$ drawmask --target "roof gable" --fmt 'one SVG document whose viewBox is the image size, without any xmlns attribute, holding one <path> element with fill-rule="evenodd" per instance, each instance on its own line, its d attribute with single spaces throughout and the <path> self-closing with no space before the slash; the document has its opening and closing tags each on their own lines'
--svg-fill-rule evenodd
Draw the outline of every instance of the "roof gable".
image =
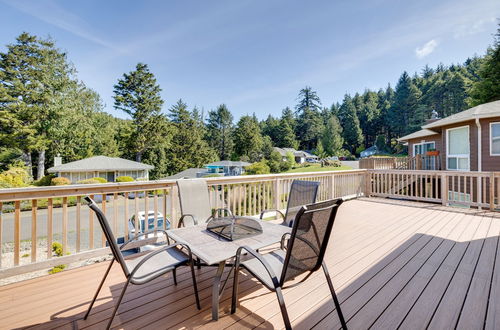
<svg viewBox="0 0 500 330">
<path fill-rule="evenodd" d="M 49 173 L 64 172 L 75 172 L 98 171 L 109 171 L 126 170 L 130 171 L 135 170 L 150 170 L 154 168 L 154 166 L 121 158 L 102 156 L 96 156 L 84 159 L 67 163 L 52 167 L 47 170 Z"/>
</svg>

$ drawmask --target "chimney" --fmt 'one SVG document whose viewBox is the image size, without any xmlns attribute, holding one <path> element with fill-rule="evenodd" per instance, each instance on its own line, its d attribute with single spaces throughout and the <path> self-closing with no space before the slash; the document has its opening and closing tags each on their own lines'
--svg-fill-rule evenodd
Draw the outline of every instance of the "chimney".
<svg viewBox="0 0 500 330">
<path fill-rule="evenodd" d="M 62 156 L 61 158 L 60 154 L 56 154 L 58 155 L 54 157 L 54 166 L 58 166 L 62 164 Z"/>
<path fill-rule="evenodd" d="M 433 110 L 431 114 L 431 118 L 427 120 L 426 120 L 425 124 L 429 124 L 436 121 L 440 120 L 439 116 L 436 110 Z"/>
</svg>

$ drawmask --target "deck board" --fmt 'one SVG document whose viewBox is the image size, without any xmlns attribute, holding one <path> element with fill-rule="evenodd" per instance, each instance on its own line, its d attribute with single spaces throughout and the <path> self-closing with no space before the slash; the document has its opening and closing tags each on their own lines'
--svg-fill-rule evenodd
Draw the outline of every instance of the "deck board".
<svg viewBox="0 0 500 330">
<path fill-rule="evenodd" d="M 339 212 L 325 260 L 328 266 L 346 318 L 351 329 L 365 329 L 370 327 L 382 329 L 435 327 L 472 329 L 485 327 L 491 329 L 500 328 L 500 254 L 499 249 L 500 217 L 486 212 L 448 208 L 440 205 L 371 198 L 354 200 L 344 203 Z M 240 305 L 235 315 L 229 314 L 232 283 L 231 279 L 221 300 L 221 319 L 217 322 L 211 321 L 211 286 L 215 268 L 196 270 L 202 306 L 201 312 L 195 308 L 188 268 L 178 270 L 178 286 L 174 285 L 170 274 L 142 286 L 130 286 L 113 324 L 114 328 L 132 329 L 143 328 L 167 329 L 194 328 L 212 329 L 239 328 L 283 328 L 283 323 L 275 295 L 264 288 L 250 276 L 244 273 L 240 277 Z M 81 319 L 108 263 L 105 262 L 48 276 L 0 287 L 0 328 L 73 329 L 100 329 L 105 327 L 123 284 L 123 276 L 118 267 L 114 267 L 88 320 Z M 301 285 L 283 291 L 293 328 L 307 329 L 312 327 L 334 329 L 340 326 L 323 273 L 317 272 Z"/>
</svg>

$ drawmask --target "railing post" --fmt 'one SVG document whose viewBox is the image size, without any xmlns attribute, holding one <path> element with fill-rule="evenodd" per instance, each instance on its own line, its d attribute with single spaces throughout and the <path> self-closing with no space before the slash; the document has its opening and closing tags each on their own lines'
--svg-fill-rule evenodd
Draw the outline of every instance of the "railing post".
<svg viewBox="0 0 500 330">
<path fill-rule="evenodd" d="M 276 177 L 274 181 L 274 187 L 275 199 L 274 203 L 275 209 L 280 209 L 281 205 L 280 200 L 280 190 L 279 183 L 280 181 L 278 177 Z"/>
<path fill-rule="evenodd" d="M 448 204 L 448 186 L 447 177 L 446 173 L 442 173 L 441 176 L 441 193 L 442 205 L 447 206 Z"/>
<path fill-rule="evenodd" d="M 367 170 L 365 173 L 364 177 L 365 179 L 365 189 L 364 193 L 365 197 L 370 197 L 371 195 L 371 171 Z"/>
<path fill-rule="evenodd" d="M 494 191 L 495 177 L 494 172 L 490 172 L 489 188 L 490 210 L 493 211 L 495 208 L 494 197 Z"/>
</svg>

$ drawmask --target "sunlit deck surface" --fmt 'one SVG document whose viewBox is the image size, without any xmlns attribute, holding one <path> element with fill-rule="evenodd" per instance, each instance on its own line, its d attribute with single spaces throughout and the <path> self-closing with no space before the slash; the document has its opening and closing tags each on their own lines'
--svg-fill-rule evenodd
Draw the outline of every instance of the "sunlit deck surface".
<svg viewBox="0 0 500 330">
<path fill-rule="evenodd" d="M 438 205 L 371 198 L 348 201 L 341 207 L 327 253 L 326 260 L 346 318 L 351 329 L 382 328 L 420 329 L 427 327 L 438 329 L 459 327 L 464 329 L 487 328 L 500 328 L 500 252 L 498 245 L 500 226 L 500 214 L 483 211 L 451 208 Z M 188 269 L 183 267 L 178 272 L 179 284 L 174 286 L 171 274 L 142 286 L 131 286 L 126 294 L 114 323 L 114 327 L 127 329 L 148 328 L 282 328 L 283 324 L 276 297 L 249 276 L 241 275 L 240 295 L 241 305 L 235 315 L 229 314 L 231 290 L 229 283 L 221 304 L 221 317 L 218 322 L 211 321 L 211 285 L 216 268 L 203 268 L 197 271 L 202 305 L 202 311 L 196 310 Z M 32 327 L 37 328 L 104 328 L 125 279 L 116 264 L 89 319 L 84 322 L 83 315 L 108 263 L 101 263 L 6 286 L 0 288 L 0 328 Z M 318 271 L 302 285 L 284 290 L 285 300 L 295 329 L 334 329 L 340 327 L 323 273 Z"/>
</svg>

